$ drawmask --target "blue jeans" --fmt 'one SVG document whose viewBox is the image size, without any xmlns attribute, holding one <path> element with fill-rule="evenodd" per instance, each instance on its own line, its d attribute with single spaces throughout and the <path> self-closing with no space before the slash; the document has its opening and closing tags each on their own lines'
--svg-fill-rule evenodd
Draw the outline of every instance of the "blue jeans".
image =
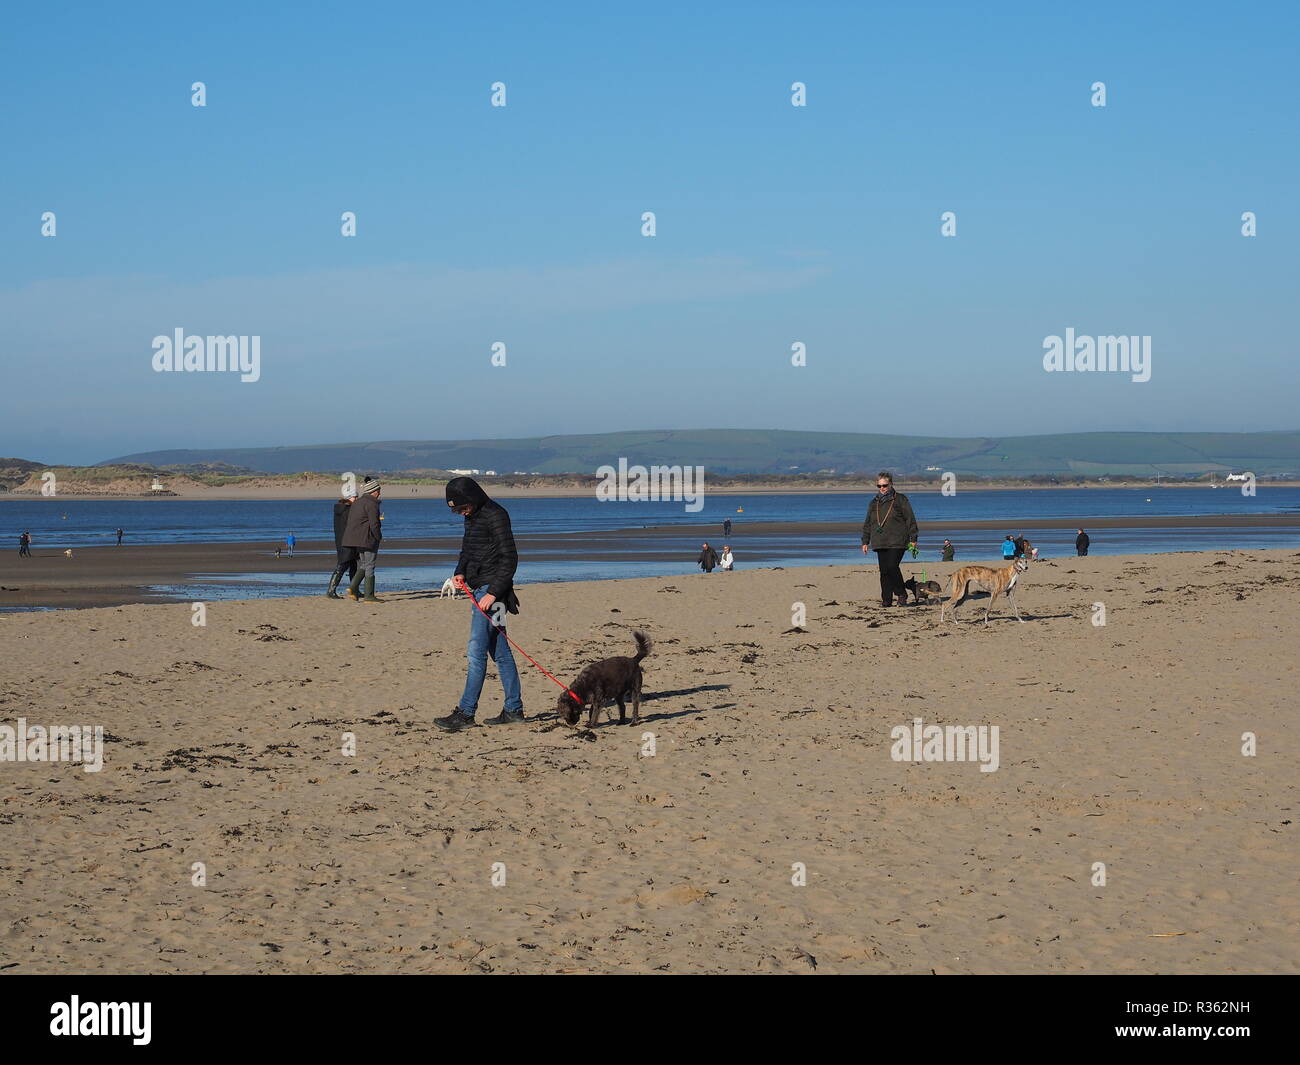
<svg viewBox="0 0 1300 1065">
<path fill-rule="evenodd" d="M 504 604 L 502 610 L 502 626 L 499 630 L 477 607 L 471 604 L 472 618 L 467 650 L 468 666 L 466 685 L 458 704 L 459 712 L 470 717 L 474 716 L 485 679 L 488 656 L 495 662 L 505 694 L 504 710 L 521 713 L 523 708 L 520 681 L 510 645 L 504 636 Z M 479 600 L 488 592 L 488 585 L 475 589 L 474 598 Z M 495 605 L 487 613 L 494 614 Z"/>
</svg>

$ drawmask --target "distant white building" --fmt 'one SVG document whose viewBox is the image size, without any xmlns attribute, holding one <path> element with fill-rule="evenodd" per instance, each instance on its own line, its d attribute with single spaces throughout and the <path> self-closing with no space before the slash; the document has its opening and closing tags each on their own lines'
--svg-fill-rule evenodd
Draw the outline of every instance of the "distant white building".
<svg viewBox="0 0 1300 1065">
<path fill-rule="evenodd" d="M 478 475 L 481 471 L 477 469 L 452 469 L 447 472 L 459 476 L 474 475 Z"/>
<path fill-rule="evenodd" d="M 486 470 L 484 474 L 486 476 L 495 476 L 497 471 L 493 470 Z"/>
<path fill-rule="evenodd" d="M 156 477 L 152 480 L 151 491 L 158 492 L 166 491 L 164 484 Z"/>
</svg>

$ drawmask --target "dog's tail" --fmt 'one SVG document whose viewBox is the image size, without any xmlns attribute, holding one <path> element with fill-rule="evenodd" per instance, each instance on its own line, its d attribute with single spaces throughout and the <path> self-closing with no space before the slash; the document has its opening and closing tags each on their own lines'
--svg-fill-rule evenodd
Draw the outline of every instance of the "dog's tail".
<svg viewBox="0 0 1300 1065">
<path fill-rule="evenodd" d="M 651 639 L 643 631 L 634 631 L 633 636 L 637 648 L 637 652 L 633 660 L 638 662 L 649 655 L 653 649 L 653 645 Z"/>
</svg>

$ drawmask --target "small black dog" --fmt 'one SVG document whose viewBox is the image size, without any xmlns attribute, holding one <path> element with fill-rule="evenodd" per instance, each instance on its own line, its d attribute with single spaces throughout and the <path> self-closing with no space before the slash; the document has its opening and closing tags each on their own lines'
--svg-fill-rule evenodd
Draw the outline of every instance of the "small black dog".
<svg viewBox="0 0 1300 1065">
<path fill-rule="evenodd" d="M 918 582 L 914 576 L 904 582 L 904 587 L 913 595 L 913 605 L 920 603 L 922 599 L 930 595 L 940 594 L 943 590 L 942 585 L 936 581 Z"/>
<path fill-rule="evenodd" d="M 569 690 L 583 700 L 580 706 L 567 691 L 558 696 L 557 709 L 558 716 L 569 725 L 576 725 L 583 707 L 589 705 L 588 728 L 593 727 L 603 706 L 612 699 L 618 703 L 620 723 L 627 723 L 625 699 L 631 698 L 633 706 L 631 724 L 638 724 L 643 675 L 640 663 L 652 650 L 652 642 L 646 634 L 637 630 L 633 634 L 637 649 L 635 657 L 611 657 L 585 667 L 570 686 Z"/>
</svg>

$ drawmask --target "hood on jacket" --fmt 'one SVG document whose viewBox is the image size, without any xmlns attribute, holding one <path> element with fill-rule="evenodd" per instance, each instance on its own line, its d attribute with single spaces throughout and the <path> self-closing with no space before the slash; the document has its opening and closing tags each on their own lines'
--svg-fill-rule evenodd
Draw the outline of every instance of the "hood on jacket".
<svg viewBox="0 0 1300 1065">
<path fill-rule="evenodd" d="M 449 507 L 457 507 L 471 504 L 477 512 L 490 498 L 483 489 L 473 478 L 465 476 L 457 476 L 447 483 L 445 490 L 446 499 Z"/>
</svg>

